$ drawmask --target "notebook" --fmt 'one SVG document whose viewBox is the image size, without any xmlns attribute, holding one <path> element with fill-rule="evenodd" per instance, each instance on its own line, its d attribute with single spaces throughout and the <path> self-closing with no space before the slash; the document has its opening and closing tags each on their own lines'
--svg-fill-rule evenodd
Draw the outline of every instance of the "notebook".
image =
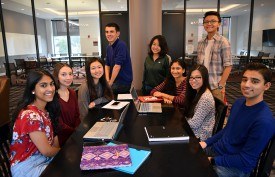
<svg viewBox="0 0 275 177">
<path fill-rule="evenodd" d="M 128 144 L 130 155 L 132 163 L 132 165 L 131 166 L 123 167 L 116 167 L 113 169 L 120 171 L 131 174 L 134 174 L 145 161 L 149 156 L 151 154 L 151 150 L 148 148 L 143 147 L 134 145 Z M 109 143 L 108 144 L 108 145 L 113 146 L 120 143 L 120 142 L 113 141 Z"/>
<path fill-rule="evenodd" d="M 136 91 L 134 87 L 132 87 L 130 91 L 131 94 L 136 108 L 139 113 L 162 113 L 161 103 L 142 103 L 139 99 Z"/>
<path fill-rule="evenodd" d="M 163 102 L 163 99 L 161 98 L 156 97 L 152 96 L 138 96 L 139 100 L 144 103 L 150 103 L 148 102 L 157 103 L 158 102 L 159 103 Z"/>
<path fill-rule="evenodd" d="M 172 126 L 147 126 L 149 127 L 144 127 L 147 137 L 149 141 L 178 141 L 189 140 L 189 138 L 188 134 L 184 131 L 182 127 Z"/>
<path fill-rule="evenodd" d="M 132 164 L 129 149 L 127 144 L 121 144 L 119 145 L 109 146 L 105 145 L 101 146 L 84 146 L 83 149 L 80 167 L 81 170 L 88 170 L 101 169 L 119 167 L 131 166 Z"/>
<path fill-rule="evenodd" d="M 102 122 L 96 122 L 94 126 L 85 134 L 83 138 L 87 140 L 95 140 L 99 139 L 106 140 L 111 140 L 115 138 L 117 136 L 123 125 L 123 121 L 126 115 L 129 105 L 128 103 L 127 105 L 124 109 L 121 114 L 118 122 L 112 121 L 113 120 Z M 103 119 L 105 119 L 104 117 Z"/>
</svg>

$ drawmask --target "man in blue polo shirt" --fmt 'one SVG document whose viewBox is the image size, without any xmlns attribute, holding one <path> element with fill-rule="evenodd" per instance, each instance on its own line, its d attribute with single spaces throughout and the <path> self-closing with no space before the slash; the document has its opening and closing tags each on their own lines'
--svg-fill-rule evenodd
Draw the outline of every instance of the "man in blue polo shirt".
<svg viewBox="0 0 275 177">
<path fill-rule="evenodd" d="M 120 33 L 120 29 L 118 25 L 115 23 L 110 23 L 105 26 L 105 34 L 107 39 L 109 43 L 106 50 L 106 58 L 105 73 L 107 82 L 108 82 L 112 89 L 114 94 L 126 93 L 130 93 L 129 92 L 133 78 L 132 68 L 130 55 L 126 45 L 125 42 L 121 41 L 119 38 Z"/>
<path fill-rule="evenodd" d="M 264 149 L 269 141 L 275 134 L 275 119 L 274 119 L 271 111 L 268 106 L 263 100 L 264 92 L 269 89 L 271 85 L 272 73 L 265 65 L 258 63 L 249 63 L 244 71 L 241 83 L 241 90 L 244 97 L 236 100 L 231 109 L 227 124 L 225 128 L 212 137 L 207 139 L 205 142 L 200 142 L 203 149 L 204 147 L 206 153 L 209 157 L 210 162 L 214 165 L 214 168 L 219 177 L 237 176 L 240 177 L 248 177 L 252 171 L 256 166 L 261 153 Z"/>
</svg>

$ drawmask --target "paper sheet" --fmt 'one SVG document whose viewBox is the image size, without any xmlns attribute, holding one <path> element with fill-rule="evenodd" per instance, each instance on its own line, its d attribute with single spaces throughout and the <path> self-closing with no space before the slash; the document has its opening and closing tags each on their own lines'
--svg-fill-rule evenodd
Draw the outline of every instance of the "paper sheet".
<svg viewBox="0 0 275 177">
<path fill-rule="evenodd" d="M 131 94 L 118 94 L 117 99 L 118 100 L 129 100 L 133 99 Z"/>
<path fill-rule="evenodd" d="M 108 109 L 117 109 L 118 110 L 124 107 L 128 104 L 131 102 L 125 101 L 117 101 L 120 103 L 116 105 L 113 105 L 114 102 L 118 102 L 114 100 L 113 100 L 101 108 Z"/>
</svg>

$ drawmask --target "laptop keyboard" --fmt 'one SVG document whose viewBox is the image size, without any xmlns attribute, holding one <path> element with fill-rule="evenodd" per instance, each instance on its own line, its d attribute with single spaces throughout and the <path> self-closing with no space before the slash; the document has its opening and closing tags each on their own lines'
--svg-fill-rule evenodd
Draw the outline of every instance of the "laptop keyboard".
<svg viewBox="0 0 275 177">
<path fill-rule="evenodd" d="M 151 106 L 151 105 L 147 103 L 143 103 L 139 106 L 142 107 L 139 109 L 143 112 L 148 112 L 150 110 Z"/>
<path fill-rule="evenodd" d="M 95 134 L 95 136 L 106 136 L 110 134 L 116 127 L 113 123 L 108 123 L 106 122 L 103 126 L 99 128 Z"/>
</svg>

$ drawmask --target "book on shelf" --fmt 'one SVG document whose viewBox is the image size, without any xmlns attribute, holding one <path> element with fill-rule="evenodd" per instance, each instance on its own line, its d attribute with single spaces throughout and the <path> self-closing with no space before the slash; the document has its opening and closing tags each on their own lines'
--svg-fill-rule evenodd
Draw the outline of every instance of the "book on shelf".
<svg viewBox="0 0 275 177">
<path fill-rule="evenodd" d="M 164 99 L 153 96 L 138 96 L 138 99 L 142 102 L 146 102 L 144 103 L 151 102 L 159 102 L 160 103 L 164 101 L 162 100 Z"/>
<path fill-rule="evenodd" d="M 118 145 L 110 146 L 106 145 L 96 146 L 84 146 L 83 149 L 81 161 L 80 165 L 80 169 L 83 170 L 105 169 L 108 168 L 121 167 L 130 166 L 132 165 L 132 161 L 131 161 L 129 149 L 127 144 L 120 144 Z"/>
<path fill-rule="evenodd" d="M 132 159 L 132 164 L 131 166 L 123 167 L 117 167 L 113 168 L 113 169 L 127 173 L 132 174 L 134 174 L 145 161 L 149 156 L 151 154 L 151 150 L 148 148 L 134 145 L 128 144 L 130 153 L 131 161 Z M 121 142 L 111 141 L 113 142 L 108 143 L 108 145 L 113 146 Z"/>
<path fill-rule="evenodd" d="M 189 137 L 182 127 L 172 126 L 146 126 L 148 127 L 144 127 L 147 137 L 150 142 L 168 141 L 184 141 L 189 140 Z"/>
</svg>

